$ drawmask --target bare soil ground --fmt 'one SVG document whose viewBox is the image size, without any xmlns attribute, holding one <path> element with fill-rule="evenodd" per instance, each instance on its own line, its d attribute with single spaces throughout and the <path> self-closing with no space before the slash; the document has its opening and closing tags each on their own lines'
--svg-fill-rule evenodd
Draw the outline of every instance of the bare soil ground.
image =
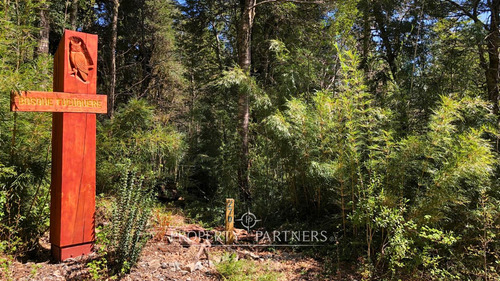
<svg viewBox="0 0 500 281">
<path fill-rule="evenodd" d="M 201 280 L 225 280 L 217 268 L 229 255 L 233 253 L 233 261 L 242 260 L 249 275 L 247 280 L 252 280 L 252 276 L 258 276 L 262 272 L 271 274 L 273 280 L 356 280 L 351 276 L 327 276 L 325 271 L 326 265 L 312 258 L 299 253 L 283 250 L 264 251 L 247 247 L 215 245 L 206 248 L 208 253 L 209 259 L 203 254 L 199 254 L 201 245 L 196 243 L 190 246 L 184 245 L 179 241 L 166 238 L 166 230 L 162 227 L 181 226 L 185 225 L 184 217 L 180 215 L 170 215 L 169 220 L 163 220 L 157 215 L 156 232 L 146 245 L 136 266 L 121 280 Z M 47 235 L 39 241 L 43 249 L 37 260 L 25 261 L 20 261 L 4 255 L 0 257 L 0 265 L 0 280 L 93 280 L 88 264 L 98 258 L 96 254 L 72 259 L 59 263 L 52 261 L 50 257 L 50 246 Z M 105 276 L 99 276 L 96 280 L 112 280 Z M 159 220 L 167 223 L 158 223 Z M 238 277 L 230 280 L 239 280 Z"/>
</svg>

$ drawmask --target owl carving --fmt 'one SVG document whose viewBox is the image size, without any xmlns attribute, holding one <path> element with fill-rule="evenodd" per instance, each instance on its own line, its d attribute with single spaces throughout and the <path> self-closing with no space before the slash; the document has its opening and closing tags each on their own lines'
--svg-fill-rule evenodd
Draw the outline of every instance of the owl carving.
<svg viewBox="0 0 500 281">
<path fill-rule="evenodd" d="M 85 45 L 81 39 L 77 37 L 71 37 L 70 40 L 70 55 L 69 55 L 71 70 L 70 74 L 80 80 L 84 83 L 88 83 L 89 70 L 93 69 L 93 65 Z"/>
</svg>

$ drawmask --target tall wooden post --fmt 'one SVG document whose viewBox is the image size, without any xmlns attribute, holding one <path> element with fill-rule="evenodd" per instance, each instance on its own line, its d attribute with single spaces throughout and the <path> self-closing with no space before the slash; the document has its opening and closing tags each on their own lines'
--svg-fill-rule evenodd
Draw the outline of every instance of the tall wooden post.
<svg viewBox="0 0 500 281">
<path fill-rule="evenodd" d="M 95 153 L 96 143 L 96 115 L 92 113 L 53 113 L 52 150 L 52 165 L 50 239 L 53 256 L 58 260 L 62 260 L 91 252 L 95 235 L 94 231 L 95 221 L 95 195 L 96 157 Z M 59 92 L 83 94 L 96 94 L 97 62 L 97 35 L 94 35 L 66 30 L 54 58 L 54 67 L 53 90 Z"/>
<path fill-rule="evenodd" d="M 12 92 L 11 101 L 11 111 L 24 111 L 53 112 L 52 145 L 52 168 L 50 228 L 50 238 L 53 257 L 59 261 L 89 253 L 92 249 L 94 239 L 95 217 L 96 136 L 96 113 L 107 113 L 107 97 L 103 95 L 96 95 L 97 51 L 97 36 L 89 34 L 66 30 L 54 58 L 54 78 L 53 87 L 56 92 L 36 92 L 30 91 Z"/>
</svg>

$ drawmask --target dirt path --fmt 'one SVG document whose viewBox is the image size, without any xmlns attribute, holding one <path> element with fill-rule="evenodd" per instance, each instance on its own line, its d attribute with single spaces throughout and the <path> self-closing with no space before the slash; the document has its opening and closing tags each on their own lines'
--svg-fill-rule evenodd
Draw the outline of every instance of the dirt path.
<svg viewBox="0 0 500 281">
<path fill-rule="evenodd" d="M 314 280 L 334 280 L 330 277 L 325 277 L 324 265 L 317 261 L 304 255 L 283 250 L 263 251 L 246 247 L 229 247 L 221 245 L 213 245 L 206 247 L 209 258 L 208 260 L 204 252 L 200 255 L 200 246 L 195 239 L 191 238 L 195 243 L 189 246 L 179 240 L 167 238 L 168 228 L 175 224 L 176 229 L 186 225 L 184 217 L 172 214 L 166 230 L 162 224 L 156 224 L 157 229 L 153 229 L 154 234 L 145 247 L 137 264 L 122 280 L 201 280 Z M 48 237 L 44 237 L 40 242 L 44 250 L 36 261 L 21 262 L 4 255 L 0 257 L 0 280 L 106 280 L 106 277 L 92 269 L 88 264 L 98 258 L 96 254 L 69 260 L 61 263 L 55 263 L 50 260 Z"/>
</svg>

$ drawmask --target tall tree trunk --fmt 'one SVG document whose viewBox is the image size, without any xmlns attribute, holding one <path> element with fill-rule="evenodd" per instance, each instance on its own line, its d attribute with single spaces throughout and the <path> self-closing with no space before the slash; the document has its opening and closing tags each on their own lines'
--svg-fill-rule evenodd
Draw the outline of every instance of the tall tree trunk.
<svg viewBox="0 0 500 281">
<path fill-rule="evenodd" d="M 248 91 L 239 91 L 238 110 L 238 117 L 239 121 L 238 132 L 240 136 L 241 146 L 238 173 L 238 183 L 243 201 L 247 202 L 251 200 L 251 196 L 249 186 L 249 142 L 248 138 L 249 132 L 249 95 Z M 255 10 L 254 6 L 257 0 L 240 0 L 241 10 L 241 16 L 238 28 L 237 40 L 238 42 L 238 63 L 241 69 L 248 75 L 250 75 L 251 61 L 251 42 L 252 28 L 255 15 Z"/>
<path fill-rule="evenodd" d="M 386 58 L 389 65 L 394 79 L 396 74 L 397 69 L 395 61 L 396 61 L 396 55 L 393 47 L 390 41 L 389 35 L 386 29 L 386 24 L 384 19 L 384 15 L 380 3 L 374 2 L 373 7 L 373 11 L 374 17 L 380 32 L 380 36 L 382 40 L 382 43 L 386 51 Z"/>
<path fill-rule="evenodd" d="M 115 92 L 116 82 L 116 55 L 117 35 L 117 31 L 118 17 L 119 7 L 120 3 L 119 0 L 114 0 L 113 12 L 112 17 L 111 52 L 111 63 L 110 61 L 111 69 L 111 77 L 109 93 L 109 115 L 110 119 L 113 116 L 116 96 Z"/>
<path fill-rule="evenodd" d="M 366 77 L 369 69 L 368 66 L 369 46 L 371 38 L 370 21 L 370 5 L 369 1 L 364 1 L 363 4 L 363 35 L 362 42 L 363 42 L 361 67 L 365 72 Z"/>
<path fill-rule="evenodd" d="M 72 0 L 71 12 L 70 17 L 70 22 L 71 28 L 72 30 L 76 30 L 77 15 L 78 11 L 78 0 Z"/>
<path fill-rule="evenodd" d="M 224 69 L 224 67 L 221 55 L 221 51 L 219 35 L 218 31 L 216 27 L 216 23 L 214 19 L 213 21 L 210 22 L 210 23 L 212 27 L 212 30 L 215 41 L 215 50 L 220 71 L 222 72 Z"/>
<path fill-rule="evenodd" d="M 48 54 L 49 50 L 49 35 L 50 31 L 49 14 L 49 6 L 47 2 L 45 2 L 41 5 L 40 10 L 40 18 L 39 29 L 40 27 L 38 45 L 36 51 L 37 55 L 44 54 Z"/>
<path fill-rule="evenodd" d="M 145 78 L 148 74 L 148 64 L 150 63 L 151 55 L 150 57 L 144 46 L 146 45 L 146 22 L 145 24 L 146 17 L 143 9 L 146 8 L 146 4 L 143 1 L 141 4 L 145 8 L 140 8 L 141 30 L 141 45 L 140 49 L 141 59 L 141 80 L 139 80 L 144 82 L 140 84 L 140 89 L 141 93 L 145 93 L 147 89 L 149 82 L 148 84 Z M 158 99 L 157 101 L 161 100 L 160 99 L 158 95 Z M 154 41 L 154 36 L 153 39 Z"/>
<path fill-rule="evenodd" d="M 489 0 L 488 3 L 491 12 L 489 30 L 488 34 L 486 38 L 486 42 L 489 60 L 488 67 L 486 71 L 486 80 L 487 84 L 488 96 L 493 105 L 493 110 L 494 114 L 498 116 L 499 110 L 499 89 L 498 85 L 499 81 L 499 50 L 500 42 L 499 25 L 500 21 L 499 16 L 500 4 L 500 0 Z"/>
<path fill-rule="evenodd" d="M 499 108 L 499 86 L 498 88 L 500 69 L 499 71 L 500 62 L 499 58 L 500 36 L 499 30 L 500 18 L 500 0 L 487 0 L 486 3 L 490 13 L 490 22 L 488 26 L 479 19 L 479 15 L 478 9 L 480 1 L 474 1 L 472 8 L 472 13 L 468 10 L 471 9 L 463 6 L 458 3 L 451 0 L 446 0 L 451 4 L 460 10 L 476 23 L 480 23 L 487 32 L 486 41 L 486 47 L 489 59 L 488 64 L 485 63 L 483 55 L 484 50 L 481 45 L 482 41 L 478 44 L 480 55 L 480 62 L 485 71 L 486 82 L 488 98 L 492 104 L 493 108 L 493 112 L 497 117 L 500 123 Z"/>
</svg>

